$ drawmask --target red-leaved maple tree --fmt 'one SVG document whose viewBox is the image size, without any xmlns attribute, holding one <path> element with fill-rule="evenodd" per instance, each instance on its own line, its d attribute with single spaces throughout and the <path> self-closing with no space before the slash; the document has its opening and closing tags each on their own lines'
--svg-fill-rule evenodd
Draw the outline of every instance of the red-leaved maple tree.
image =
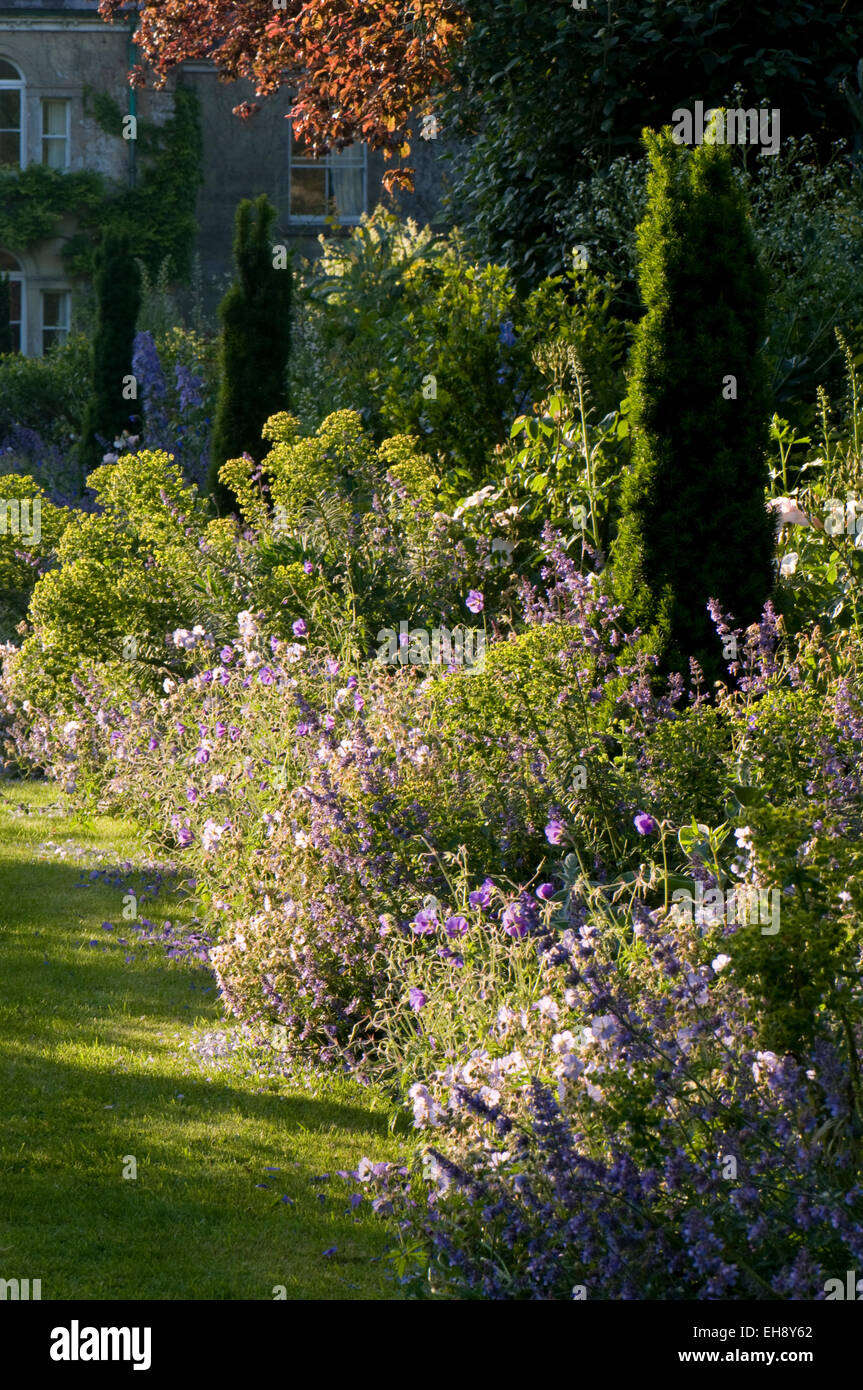
<svg viewBox="0 0 863 1390">
<path fill-rule="evenodd" d="M 286 87 L 293 93 L 291 116 L 297 133 L 317 156 L 360 140 L 403 162 L 410 156 L 411 115 L 425 106 L 433 89 L 448 81 L 450 52 L 462 41 L 468 23 L 463 0 L 320 0 L 148 0 L 140 11 L 135 40 L 159 87 L 182 61 L 211 59 L 223 80 L 249 79 L 259 97 Z M 412 188 L 414 170 L 402 163 L 384 173 L 384 186 Z M 99 0 L 99 14 L 108 22 L 123 16 L 125 0 Z M 256 102 L 243 102 L 233 109 L 245 119 L 259 109 Z M 145 68 L 140 63 L 131 71 L 134 85 L 145 86 Z"/>
</svg>

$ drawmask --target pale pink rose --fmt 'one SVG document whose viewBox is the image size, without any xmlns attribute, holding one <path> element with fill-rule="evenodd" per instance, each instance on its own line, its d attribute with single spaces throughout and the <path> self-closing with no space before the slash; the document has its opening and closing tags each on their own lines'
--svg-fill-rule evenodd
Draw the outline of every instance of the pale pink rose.
<svg viewBox="0 0 863 1390">
<path fill-rule="evenodd" d="M 780 528 L 788 525 L 815 526 L 819 529 L 823 529 L 821 522 L 816 518 L 812 518 L 801 510 L 796 499 L 791 497 L 777 497 L 769 500 L 767 504 L 769 510 L 776 514 Z"/>
</svg>

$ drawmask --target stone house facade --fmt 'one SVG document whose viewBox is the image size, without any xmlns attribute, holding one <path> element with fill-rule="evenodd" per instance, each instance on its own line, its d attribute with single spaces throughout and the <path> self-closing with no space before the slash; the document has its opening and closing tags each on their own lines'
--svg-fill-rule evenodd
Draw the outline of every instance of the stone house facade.
<svg viewBox="0 0 863 1390">
<path fill-rule="evenodd" d="M 100 21 L 95 0 L 0 0 L 0 164 L 25 167 L 38 162 L 60 170 L 92 169 L 120 182 L 134 179 L 134 142 L 108 135 L 86 108 L 85 91 L 103 93 L 140 119 L 163 124 L 171 114 L 176 83 L 192 88 L 198 97 L 204 141 L 203 182 L 197 202 L 197 249 L 205 294 L 212 305 L 230 274 L 234 211 L 239 200 L 267 193 L 279 211 L 278 240 L 307 255 L 315 253 L 318 235 L 328 230 L 327 215 L 337 209 L 339 227 L 347 228 L 382 201 L 394 205 L 380 186 L 385 164 L 382 155 L 357 146 L 324 160 L 310 160 L 291 133 L 288 92 L 262 100 L 260 113 L 245 123 L 231 113 L 239 101 L 256 99 L 247 83 L 221 83 L 212 64 L 192 61 L 179 68 L 164 91 L 130 90 L 126 74 L 138 57 L 131 43 L 135 11 L 130 12 L 130 27 Z M 11 277 L 14 342 L 25 355 L 41 355 L 71 329 L 74 291 L 59 251 L 75 225 L 61 222 L 55 239 L 22 248 L 0 247 L 0 270 Z M 417 173 L 415 194 L 399 196 L 394 207 L 423 224 L 438 213 L 443 186 L 443 140 L 416 140 L 414 150 Z"/>
</svg>

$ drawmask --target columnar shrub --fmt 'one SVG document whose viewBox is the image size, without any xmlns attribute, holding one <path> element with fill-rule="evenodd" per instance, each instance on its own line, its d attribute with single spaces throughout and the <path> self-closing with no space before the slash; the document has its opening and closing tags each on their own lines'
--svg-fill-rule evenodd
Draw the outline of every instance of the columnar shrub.
<svg viewBox="0 0 863 1390">
<path fill-rule="evenodd" d="M 94 282 L 97 304 L 96 326 L 91 358 L 91 395 L 84 418 L 79 456 L 83 477 L 99 464 L 114 438 L 127 427 L 135 408 L 129 404 L 135 398 L 128 389 L 131 385 L 133 340 L 140 301 L 140 273 L 133 256 L 130 240 L 127 234 L 108 229 L 105 234 L 97 258 Z"/>
<path fill-rule="evenodd" d="M 765 364 L 759 348 L 764 338 L 765 287 L 742 195 L 733 178 L 729 149 L 708 143 L 689 151 L 665 133 L 645 135 L 651 165 L 646 216 L 639 229 L 639 283 L 646 311 L 637 329 L 633 350 L 631 384 L 635 438 L 633 469 L 624 482 L 623 512 L 614 551 L 619 589 L 630 617 L 645 628 L 656 628 L 667 666 L 682 671 L 695 656 L 709 676 L 718 676 L 719 650 L 706 607 L 712 597 L 744 624 L 757 619 L 771 591 L 773 534 L 765 508 L 768 401 Z"/>
<path fill-rule="evenodd" d="M 219 478 L 219 469 L 229 460 L 245 454 L 261 454 L 261 430 L 267 419 L 284 408 L 286 392 L 285 378 L 291 338 L 292 273 L 288 267 L 278 268 L 271 231 L 277 212 L 264 194 L 254 202 L 244 199 L 238 207 L 235 226 L 234 257 L 238 277 L 219 306 L 222 329 L 220 393 L 216 413 L 209 478 L 211 493 L 221 511 L 235 508 L 234 497 Z"/>
</svg>

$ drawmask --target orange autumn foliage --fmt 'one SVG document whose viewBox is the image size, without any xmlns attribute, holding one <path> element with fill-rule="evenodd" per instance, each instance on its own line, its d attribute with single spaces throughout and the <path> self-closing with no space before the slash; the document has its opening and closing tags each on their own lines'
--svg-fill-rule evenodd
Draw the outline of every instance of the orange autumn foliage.
<svg viewBox="0 0 863 1390">
<path fill-rule="evenodd" d="M 449 80 L 451 52 L 463 41 L 468 25 L 464 0 L 413 0 L 407 4 L 391 0 L 285 0 L 278 9 L 274 0 L 150 0 L 141 11 L 135 41 L 158 86 L 163 85 L 170 71 L 186 60 L 211 59 L 224 81 L 248 79 L 262 98 L 288 86 L 295 94 L 291 114 L 297 132 L 317 155 L 359 141 L 403 161 L 410 153 L 410 115 L 428 104 L 431 91 Z M 400 164 L 383 175 L 385 187 L 413 188 L 413 169 Z M 123 0 L 100 0 L 99 13 L 107 22 L 123 16 Z M 259 108 L 256 102 L 243 102 L 233 110 L 246 119 Z M 133 83 L 143 86 L 147 79 L 142 63 L 133 68 Z"/>
</svg>

